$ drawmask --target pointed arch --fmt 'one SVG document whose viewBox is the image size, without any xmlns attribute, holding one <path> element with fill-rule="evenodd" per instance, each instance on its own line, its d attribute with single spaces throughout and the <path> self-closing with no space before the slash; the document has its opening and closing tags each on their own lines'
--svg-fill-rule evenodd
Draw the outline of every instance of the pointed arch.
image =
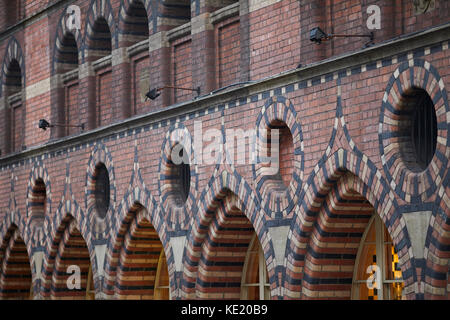
<svg viewBox="0 0 450 320">
<path fill-rule="evenodd" d="M 117 211 L 118 217 L 114 221 L 112 232 L 112 239 L 108 245 L 107 259 L 106 264 L 105 291 L 108 296 L 113 296 L 120 299 L 155 299 L 155 285 L 168 286 L 169 284 L 163 284 L 156 279 L 157 275 L 169 274 L 170 283 L 174 283 L 173 279 L 174 275 L 172 268 L 174 262 L 168 241 L 165 224 L 162 218 L 155 201 L 148 190 L 137 187 L 128 189 Z M 158 272 L 158 267 L 166 265 L 159 260 L 164 254 L 168 268 L 167 272 Z"/>
<path fill-rule="evenodd" d="M 299 198 L 304 199 L 296 209 L 297 215 L 291 225 L 292 238 L 287 241 L 287 266 L 285 284 L 286 290 L 285 295 L 290 298 L 299 298 L 304 295 L 312 297 L 315 293 L 307 292 L 308 288 L 303 288 L 305 284 L 317 283 L 318 279 L 314 274 L 314 259 L 320 259 L 325 256 L 324 237 L 332 237 L 333 233 L 338 232 L 338 237 L 344 238 L 353 236 L 357 238 L 361 236 L 362 228 L 370 219 L 369 208 L 373 207 L 384 223 L 398 252 L 408 299 L 415 294 L 413 286 L 417 276 L 413 267 L 411 245 L 405 221 L 397 209 L 397 204 L 394 196 L 388 185 L 375 165 L 364 155 L 360 157 L 352 152 L 340 149 L 325 161 L 317 165 L 305 185 Z M 325 228 L 333 228 L 339 220 L 339 214 L 343 214 L 342 223 L 354 223 L 359 224 L 352 234 L 352 230 L 345 230 L 341 233 L 335 230 L 331 232 Z M 356 253 L 347 248 L 339 253 L 340 257 L 354 260 Z M 352 206 L 364 208 L 359 214 L 352 214 Z M 343 280 L 332 280 L 328 282 L 348 282 L 348 273 Z M 337 241 L 336 246 L 342 246 L 343 242 Z"/>
<path fill-rule="evenodd" d="M 47 243 L 42 287 L 44 297 L 55 299 L 83 299 L 86 295 L 87 276 L 90 268 L 92 269 L 94 279 L 97 280 L 97 273 L 98 267 L 95 262 L 93 245 L 90 240 L 89 232 L 84 213 L 78 203 L 73 199 L 67 199 L 64 195 L 50 225 L 50 239 Z M 67 281 L 71 274 L 67 271 L 70 265 L 75 265 L 79 267 L 81 272 L 81 288 L 70 290 L 67 285 Z M 98 282 L 95 287 L 99 287 Z"/>
<path fill-rule="evenodd" d="M 122 46 L 121 42 L 125 42 L 123 46 L 127 46 L 148 39 L 149 35 L 150 22 L 148 10 L 150 0 L 122 0 L 119 12 L 118 24 L 119 40 L 119 45 Z"/>
<path fill-rule="evenodd" d="M 32 298 L 31 292 L 32 292 L 33 279 L 35 279 L 35 270 L 32 269 L 30 256 L 31 248 L 26 242 L 26 229 L 25 224 L 18 211 L 11 211 L 6 214 L 2 223 L 0 231 L 0 299 L 25 299 Z"/>
<path fill-rule="evenodd" d="M 92 0 L 86 18 L 85 33 L 83 41 L 82 56 L 82 63 L 87 60 L 92 61 L 111 54 L 111 50 L 118 48 L 118 34 L 116 28 L 116 23 L 113 10 L 109 0 Z"/>
<path fill-rule="evenodd" d="M 79 64 L 79 54 L 81 47 L 82 40 L 81 35 L 81 30 L 77 29 L 69 30 L 67 26 L 67 10 L 69 6 L 64 8 L 59 20 L 56 31 L 52 63 L 52 74 L 59 73 L 63 73 L 77 68 Z"/>
<path fill-rule="evenodd" d="M 24 89 L 26 84 L 24 55 L 20 44 L 14 36 L 9 39 L 4 56 L 1 70 L 0 71 L 0 102 L 2 110 L 0 114 L 0 137 L 1 135 L 0 147 L 5 154 L 16 151 L 21 151 L 24 145 L 26 108 L 25 107 L 25 93 Z"/>
<path fill-rule="evenodd" d="M 8 85 L 8 77 L 9 69 L 12 63 L 16 63 L 20 69 L 20 74 L 14 75 L 14 79 L 10 79 L 15 83 L 18 83 L 20 79 L 20 84 L 21 88 L 24 88 L 26 84 L 25 71 L 25 61 L 22 49 L 20 44 L 13 35 L 8 42 L 4 56 L 0 77 L 0 97 L 4 96 L 5 92 L 5 85 Z"/>
<path fill-rule="evenodd" d="M 270 236 L 266 229 L 265 219 L 248 184 L 236 172 L 232 174 L 223 168 L 212 177 L 208 186 L 203 192 L 198 205 L 199 211 L 192 225 L 187 241 L 186 252 L 183 258 L 184 266 L 184 292 L 185 298 L 224 299 L 239 299 L 241 295 L 241 282 L 243 267 L 250 242 L 255 234 L 259 240 L 264 250 L 264 254 L 272 289 L 276 282 L 275 275 L 275 260 L 273 248 Z"/>
</svg>

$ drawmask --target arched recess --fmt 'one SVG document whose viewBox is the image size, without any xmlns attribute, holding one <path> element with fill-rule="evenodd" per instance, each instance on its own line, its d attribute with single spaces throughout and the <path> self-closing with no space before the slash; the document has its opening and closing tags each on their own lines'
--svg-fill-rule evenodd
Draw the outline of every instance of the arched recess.
<svg viewBox="0 0 450 320">
<path fill-rule="evenodd" d="M 0 131 L 2 138 L 0 149 L 3 154 L 17 151 L 21 151 L 24 145 L 25 119 L 25 98 L 24 94 L 25 82 L 25 63 L 20 44 L 13 36 L 9 41 L 7 47 L 4 57 L 1 71 L 0 88 L 0 103 L 3 107 L 0 116 Z"/>
<path fill-rule="evenodd" d="M 63 11 L 59 19 L 55 37 L 52 68 L 52 74 L 57 76 L 55 81 L 53 81 L 52 96 L 52 123 L 56 123 L 68 125 L 68 127 L 60 126 L 55 128 L 55 134 L 52 130 L 52 135 L 59 137 L 72 134 L 79 133 L 81 129 L 75 126 L 81 125 L 80 113 L 78 101 L 79 74 L 78 70 L 79 64 L 79 54 L 82 40 L 80 30 L 76 28 L 69 30 L 67 21 L 72 17 L 67 14 L 68 6 Z"/>
<path fill-rule="evenodd" d="M 119 47 L 126 47 L 144 40 L 147 40 L 149 36 L 149 19 L 147 11 L 148 1 L 140 0 L 123 0 L 119 12 L 119 21 L 118 25 L 119 37 Z"/>
<path fill-rule="evenodd" d="M 139 188 L 135 188 L 125 196 L 118 210 L 121 215 L 117 221 L 116 227 L 113 231 L 114 237 L 109 246 L 107 259 L 105 284 L 106 288 L 106 294 L 117 299 L 171 299 L 170 278 L 173 272 L 169 268 L 173 263 L 173 257 L 164 245 L 166 241 L 166 233 L 162 231 L 164 224 L 160 216 L 155 213 L 156 204 L 147 191 L 143 192 Z"/>
<path fill-rule="evenodd" d="M 49 296 L 52 299 L 66 299 L 70 300 L 79 299 L 91 299 L 95 297 L 92 293 L 92 279 L 88 279 L 92 272 L 92 268 L 90 255 L 86 241 L 80 231 L 80 226 L 76 219 L 70 214 L 66 214 L 60 225 L 56 230 L 51 246 L 49 248 L 49 255 L 45 264 L 44 287 L 45 296 Z"/>
<path fill-rule="evenodd" d="M 373 214 L 366 227 L 360 243 L 353 272 L 352 289 L 351 298 L 357 300 L 401 300 L 403 296 L 403 285 L 402 274 L 399 266 L 398 255 L 389 234 L 382 221 L 377 214 Z"/>
<path fill-rule="evenodd" d="M 252 239 L 257 239 L 263 248 L 268 277 L 272 285 L 276 280 L 274 274 L 275 261 L 269 234 L 265 230 L 264 219 L 260 214 L 259 208 L 254 201 L 254 195 L 251 195 L 251 191 L 237 174 L 233 175 L 225 171 L 212 177 L 210 187 L 202 195 L 199 205 L 199 211 L 191 229 L 184 258 L 184 278 L 183 291 L 186 299 L 240 299 L 245 289 L 242 284 L 246 282 L 243 272 Z"/>
<path fill-rule="evenodd" d="M 298 213 L 291 226 L 292 236 L 288 241 L 287 267 L 285 282 L 285 294 L 286 298 L 319 299 L 350 299 L 355 261 L 362 237 L 372 216 L 376 213 L 383 222 L 397 252 L 403 278 L 405 298 L 411 299 L 415 297 L 414 284 L 417 279 L 411 259 L 411 244 L 405 222 L 396 209 L 397 205 L 389 186 L 371 161 L 364 156 L 361 158 L 353 153 L 340 149 L 320 165 L 318 165 L 310 176 L 301 196 L 304 200 L 296 210 Z"/>
<path fill-rule="evenodd" d="M 110 55 L 113 49 L 117 48 L 117 39 L 116 24 L 112 7 L 109 0 L 92 0 L 86 19 L 85 34 L 83 42 L 82 58 L 82 62 L 89 61 L 94 61 L 106 56 Z"/>
<path fill-rule="evenodd" d="M 32 282 L 32 274 L 30 264 L 30 259 L 28 253 L 27 248 L 18 228 L 16 225 L 12 224 L 4 236 L 0 248 L 0 299 L 12 299 L 16 300 L 21 299 L 30 299 L 33 297 Z"/>
</svg>

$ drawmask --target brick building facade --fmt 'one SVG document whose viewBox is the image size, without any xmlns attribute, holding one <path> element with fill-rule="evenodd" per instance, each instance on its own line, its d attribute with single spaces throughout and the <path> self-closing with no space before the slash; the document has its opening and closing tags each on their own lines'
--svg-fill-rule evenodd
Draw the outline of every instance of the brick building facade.
<svg viewBox="0 0 450 320">
<path fill-rule="evenodd" d="M 0 0 L 0 298 L 77 299 L 450 299 L 450 3 L 444 0 Z M 204 139 L 204 148 L 196 151 L 185 138 L 195 136 L 200 122 L 203 131 L 220 132 L 226 139 L 231 128 L 239 131 L 238 143 L 271 149 L 270 139 L 277 131 L 280 137 L 279 171 L 273 174 L 259 155 L 255 162 L 227 161 L 229 140 L 215 153 L 217 164 L 197 161 L 208 152 L 209 139 Z M 373 44 L 366 37 L 336 38 L 319 44 L 310 41 L 310 30 L 319 27 L 330 34 L 374 34 Z M 175 164 L 171 151 L 182 145 L 188 164 Z M 369 30 L 367 21 L 380 9 L 380 29 Z M 154 100 L 145 100 L 148 89 L 169 86 Z M 372 288 L 365 279 L 378 275 L 382 285 Z M 41 119 L 61 126 L 39 129 Z M 255 130 L 255 139 L 239 140 L 248 130 Z M 72 276 L 80 274 L 80 287 L 70 285 Z M 374 276 L 367 269 L 378 265 Z"/>
</svg>

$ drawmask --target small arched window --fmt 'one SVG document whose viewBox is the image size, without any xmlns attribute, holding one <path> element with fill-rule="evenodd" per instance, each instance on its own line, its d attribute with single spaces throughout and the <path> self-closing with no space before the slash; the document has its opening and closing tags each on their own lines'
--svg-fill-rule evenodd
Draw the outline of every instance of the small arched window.
<svg viewBox="0 0 450 320">
<path fill-rule="evenodd" d="M 241 283 L 241 299 L 246 300 L 270 300 L 270 287 L 267 270 L 265 262 L 264 253 L 258 239 L 257 235 L 255 233 L 250 243 L 245 260 Z"/>
</svg>

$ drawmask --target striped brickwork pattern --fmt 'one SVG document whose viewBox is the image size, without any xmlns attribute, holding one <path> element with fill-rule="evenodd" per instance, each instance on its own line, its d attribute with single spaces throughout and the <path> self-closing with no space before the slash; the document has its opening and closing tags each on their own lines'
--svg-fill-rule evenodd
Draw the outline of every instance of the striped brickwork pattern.
<svg viewBox="0 0 450 320">
<path fill-rule="evenodd" d="M 56 254 L 54 260 L 53 272 L 51 276 L 51 299 L 83 299 L 86 295 L 86 288 L 90 262 L 90 255 L 85 241 L 78 228 L 76 220 L 69 216 L 62 223 L 61 228 L 58 232 L 55 240 L 59 240 L 57 248 L 53 248 Z M 71 287 L 67 284 L 72 282 L 71 276 L 75 271 L 71 266 L 77 267 L 76 272 L 80 271 L 80 287 Z M 75 282 L 71 284 L 75 286 Z"/>
<path fill-rule="evenodd" d="M 10 229 L 4 235 L 0 250 L 0 261 L 2 261 L 0 268 L 0 299 L 28 299 L 30 295 L 30 290 L 32 283 L 32 277 L 30 265 L 30 261 L 25 243 L 21 236 L 18 228 L 13 224 Z"/>
<path fill-rule="evenodd" d="M 351 174 L 346 173 L 331 188 L 322 203 L 313 226 L 310 239 L 306 249 L 304 278 L 302 284 L 302 293 L 305 298 L 328 299 L 350 299 L 354 265 L 361 238 L 373 213 L 373 208 L 364 197 L 353 190 L 353 184 L 358 183 Z"/>
<path fill-rule="evenodd" d="M 111 54 L 111 50 L 117 48 L 118 44 L 117 28 L 112 7 L 109 0 L 101 0 L 97 1 L 93 0 L 92 2 L 86 19 L 85 34 L 83 41 L 82 56 L 84 62 L 88 60 L 90 61 L 94 61 L 100 58 Z"/>
<path fill-rule="evenodd" d="M 6 87 L 10 88 L 14 91 L 20 90 L 20 89 L 25 87 L 25 61 L 23 55 L 21 46 L 15 37 L 11 37 L 8 44 L 2 63 L 2 67 L 0 77 L 0 97 L 4 96 Z"/>
<path fill-rule="evenodd" d="M 69 17 L 66 11 L 63 11 L 58 23 L 56 34 L 53 57 L 52 70 L 53 73 L 63 73 L 73 69 L 78 68 L 79 54 L 82 41 L 81 36 L 81 31 L 76 28 L 70 31 L 67 26 L 68 25 L 67 20 Z"/>
<path fill-rule="evenodd" d="M 31 170 L 28 182 L 27 191 L 27 198 L 26 202 L 27 212 L 27 226 L 31 233 L 30 235 L 33 246 L 41 247 L 45 245 L 47 229 L 50 225 L 49 216 L 52 207 L 51 192 L 51 184 L 49 175 L 45 165 L 41 162 L 36 162 Z"/>
<path fill-rule="evenodd" d="M 250 241 L 256 232 L 263 248 L 267 263 L 268 275 L 274 280 L 274 270 L 275 264 L 274 255 L 270 238 L 263 221 L 265 220 L 256 207 L 254 199 L 250 197 L 248 186 L 237 174 L 231 174 L 220 167 L 211 178 L 209 188 L 202 193 L 198 214 L 190 232 L 184 260 L 184 268 L 183 289 L 185 298 L 212 299 L 239 299 L 241 290 L 240 285 L 244 262 Z"/>
</svg>

